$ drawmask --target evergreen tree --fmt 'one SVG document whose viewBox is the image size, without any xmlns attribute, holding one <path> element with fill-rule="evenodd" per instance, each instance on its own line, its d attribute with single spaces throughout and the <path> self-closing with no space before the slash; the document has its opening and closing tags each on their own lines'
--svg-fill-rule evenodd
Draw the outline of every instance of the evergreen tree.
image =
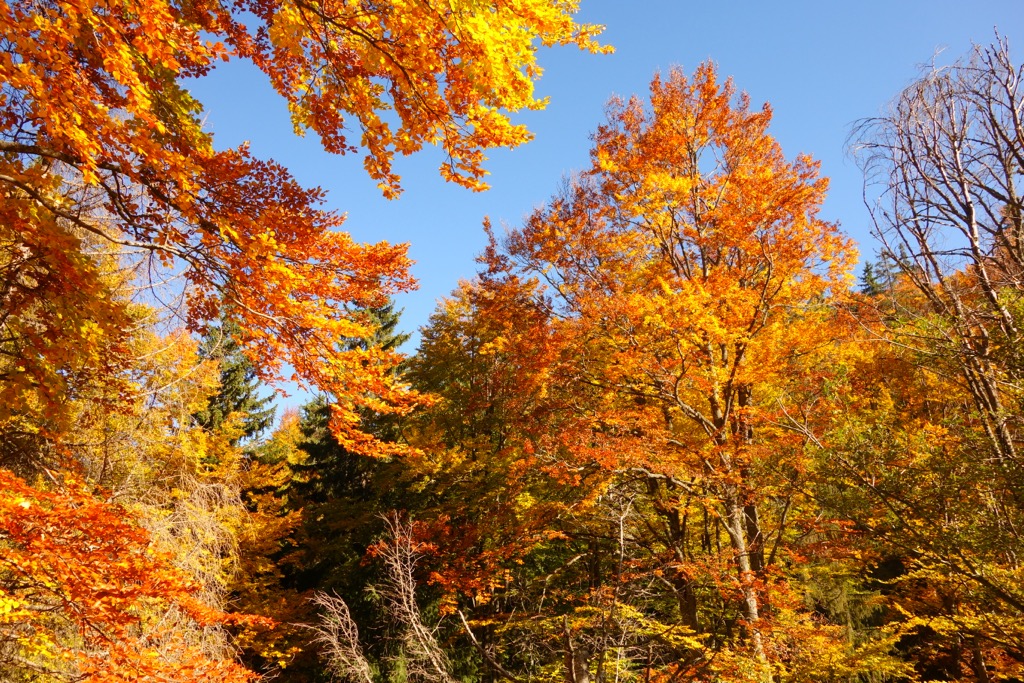
<svg viewBox="0 0 1024 683">
<path fill-rule="evenodd" d="M 873 297 L 880 296 L 892 290 L 901 269 L 901 265 L 907 261 L 905 250 L 901 247 L 899 256 L 895 257 L 886 250 L 880 253 L 877 261 L 865 263 L 862 272 L 859 283 L 859 291 L 863 294 Z"/>
<path fill-rule="evenodd" d="M 220 362 L 220 389 L 210 400 L 206 408 L 192 416 L 198 425 L 211 430 L 219 428 L 231 413 L 242 413 L 242 435 L 234 443 L 255 439 L 273 424 L 276 409 L 271 405 L 273 396 L 259 396 L 260 383 L 251 361 L 246 357 L 237 341 L 238 324 L 223 318 L 219 326 L 211 326 L 201 341 L 200 356 L 205 359 L 214 359 Z"/>
<path fill-rule="evenodd" d="M 379 348 L 387 351 L 396 350 L 411 338 L 411 334 L 397 330 L 402 311 L 396 311 L 393 300 L 382 306 L 364 309 L 353 315 L 353 319 L 364 320 L 372 325 L 374 332 L 370 337 L 366 338 L 353 339 L 346 343 L 345 349 L 350 350 L 358 348 Z"/>
<path fill-rule="evenodd" d="M 378 566 L 364 562 L 366 550 L 386 532 L 381 515 L 409 503 L 401 494 L 402 463 L 396 460 L 353 453 L 341 446 L 328 429 L 331 397 L 320 395 L 302 407 L 301 423 L 302 439 L 298 446 L 306 455 L 302 462 L 291 465 L 294 473 L 291 484 L 297 502 L 303 509 L 302 567 L 292 578 L 294 588 L 301 591 L 317 590 L 340 595 L 351 607 L 352 615 L 361 626 L 371 626 L 379 621 L 379 606 L 368 588 L 379 583 Z M 396 349 L 410 338 L 410 334 L 398 331 L 400 313 L 390 304 L 356 312 L 372 325 L 374 333 L 366 338 L 345 340 L 346 349 Z M 363 429 L 385 442 L 399 439 L 399 424 L 394 416 L 362 411 Z M 387 638 L 372 629 L 363 633 L 370 656 L 387 670 Z"/>
<path fill-rule="evenodd" d="M 866 262 L 863 267 L 859 285 L 859 291 L 863 294 L 870 296 L 878 296 L 883 290 L 875 271 L 873 262 Z"/>
<path fill-rule="evenodd" d="M 358 563 L 379 526 L 377 515 L 391 509 L 393 501 L 382 499 L 390 487 L 379 485 L 382 472 L 395 470 L 396 464 L 391 460 L 352 453 L 340 445 L 328 429 L 330 397 L 320 396 L 303 406 L 301 424 L 303 439 L 299 446 L 307 456 L 302 464 L 295 466 L 294 488 L 307 510 L 307 517 L 315 544 L 310 545 L 304 588 L 332 588 Z M 365 309 L 355 314 L 367 317 L 374 331 L 370 337 L 344 341 L 348 349 L 368 348 L 395 349 L 409 339 L 410 334 L 397 331 L 401 313 L 390 302 L 383 306 Z M 364 411 L 362 428 L 384 442 L 398 439 L 398 423 L 394 416 Z"/>
<path fill-rule="evenodd" d="M 328 397 L 320 395 L 303 406 L 301 426 L 305 439 L 300 447 L 309 455 L 304 466 L 310 476 L 301 493 L 311 503 L 324 503 L 339 497 L 368 494 L 368 471 L 374 469 L 381 460 L 375 458 L 353 454 L 341 447 L 328 428 L 330 405 Z M 388 351 L 397 349 L 410 338 L 411 334 L 398 331 L 401 311 L 396 311 L 392 301 L 383 306 L 365 309 L 354 314 L 355 319 L 364 318 L 373 328 L 373 334 L 365 338 L 354 338 L 343 342 L 347 350 L 377 348 Z M 362 411 L 363 429 L 383 441 L 395 441 L 398 437 L 397 423 L 393 415 L 381 415 L 368 411 Z"/>
</svg>

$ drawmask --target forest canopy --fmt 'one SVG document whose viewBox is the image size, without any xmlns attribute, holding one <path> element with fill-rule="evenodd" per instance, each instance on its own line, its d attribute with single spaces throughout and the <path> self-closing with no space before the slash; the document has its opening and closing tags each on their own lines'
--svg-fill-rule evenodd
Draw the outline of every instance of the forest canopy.
<svg viewBox="0 0 1024 683">
<path fill-rule="evenodd" d="M 1024 497 L 1021 443 L 1024 301 L 1024 74 L 1000 36 L 947 67 L 929 69 L 851 135 L 879 248 L 855 282 L 856 246 L 822 210 L 829 184 L 812 155 L 787 153 L 771 133 L 772 106 L 756 104 L 712 63 L 655 74 L 645 95 L 612 99 L 591 138 L 590 159 L 517 225 L 487 232 L 477 274 L 440 302 L 410 355 L 396 297 L 414 287 L 406 244 L 357 243 L 319 189 L 302 187 L 285 167 L 241 147 L 218 150 L 188 85 L 222 61 L 249 61 L 287 103 L 296 131 L 316 134 L 327 152 L 356 155 L 387 198 L 402 192 L 393 157 L 439 146 L 443 179 L 482 191 L 486 150 L 530 141 L 514 114 L 546 106 L 535 93 L 538 48 L 566 43 L 599 53 L 601 27 L 575 21 L 575 0 L 365 2 L 268 0 L 133 3 L 0 0 L 0 672 L 11 683 L 233 682 L 354 680 L 369 683 L 482 681 L 655 682 L 1017 680 L 1024 677 L 1024 578 L 1019 563 Z M 274 413 L 269 385 L 290 375 L 317 394 L 300 409 Z"/>
</svg>

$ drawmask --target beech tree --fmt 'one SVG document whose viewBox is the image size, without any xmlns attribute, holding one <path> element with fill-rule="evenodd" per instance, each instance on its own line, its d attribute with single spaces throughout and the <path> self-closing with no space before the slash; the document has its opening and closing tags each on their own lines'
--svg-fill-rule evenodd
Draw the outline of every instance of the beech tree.
<svg viewBox="0 0 1024 683">
<path fill-rule="evenodd" d="M 846 293 L 854 251 L 837 226 L 818 217 L 827 184 L 809 156 L 788 161 L 768 132 L 771 109 L 756 110 L 706 63 L 690 79 L 677 69 L 652 81 L 650 100 L 612 101 L 608 121 L 594 136 L 591 166 L 502 241 L 493 237 L 479 282 L 462 288 L 424 335 L 431 353 L 465 347 L 474 355 L 438 366 L 433 384 L 451 390 L 455 406 L 441 403 L 441 427 L 468 430 L 463 459 L 482 445 L 517 478 L 542 472 L 564 486 L 563 508 L 547 518 L 549 537 L 568 539 L 570 549 L 533 588 L 509 581 L 503 589 L 493 568 L 480 575 L 499 599 L 535 588 L 547 612 L 531 621 L 532 629 L 549 628 L 548 647 L 562 654 L 564 678 L 577 683 L 619 664 L 654 675 L 682 675 L 764 680 L 798 678 L 818 669 L 842 678 L 865 666 L 888 671 L 887 643 L 853 643 L 840 625 L 808 612 L 797 564 L 816 551 L 799 539 L 814 538 L 834 552 L 843 526 L 821 515 L 807 494 L 821 449 L 807 431 L 829 421 L 832 340 L 845 324 L 829 301 Z M 507 577 L 518 574 L 510 558 L 536 562 L 560 542 L 524 533 L 545 508 L 520 485 L 500 499 L 514 529 Z M 578 600 L 552 621 L 558 598 L 564 579 Z M 458 394 L 480 402 L 459 424 Z M 505 667 L 517 661 L 520 647 L 506 654 Z M 482 556 L 501 557 L 488 543 Z"/>
<path fill-rule="evenodd" d="M 186 89 L 187 80 L 207 73 L 218 60 L 245 59 L 262 69 L 290 106 L 297 129 L 316 132 L 329 152 L 366 151 L 365 166 L 387 195 L 398 193 L 398 177 L 391 171 L 391 158 L 436 143 L 447 153 L 443 176 L 480 190 L 484 149 L 525 143 L 529 133 L 509 121 L 507 112 L 544 106 L 533 94 L 536 44 L 572 43 L 594 51 L 597 28 L 573 22 L 573 0 L 532 0 L 514 5 L 388 2 L 365 8 L 341 2 L 252 1 L 235 4 L 160 2 L 145 5 L 16 1 L 0 3 L 0 82 L 0 175 L 3 222 L 9 229 L 11 263 L 32 263 L 42 284 L 52 277 L 89 302 L 76 310 L 90 332 L 85 349 L 117 336 L 118 305 L 106 300 L 82 241 L 88 239 L 136 251 L 149 273 L 172 273 L 188 285 L 181 314 L 190 329 L 199 331 L 226 304 L 239 328 L 239 341 L 264 378 L 273 378 L 287 361 L 298 378 L 336 397 L 332 426 L 347 447 L 372 448 L 373 439 L 357 433 L 357 407 L 403 410 L 416 398 L 393 383 L 390 371 L 396 355 L 379 349 L 340 351 L 337 340 L 368 336 L 369 323 L 348 317 L 346 305 L 381 306 L 389 294 L 412 287 L 404 245 L 358 245 L 340 230 L 341 216 L 321 208 L 323 192 L 300 187 L 281 165 L 253 158 L 245 147 L 219 151 L 201 125 L 201 106 Z M 63 343 L 8 324 L 20 349 L 6 391 L 44 395 L 62 385 L 46 367 L 61 366 Z M 26 274 L 10 268 L 23 294 L 33 289 Z M 347 138 L 346 122 L 360 132 L 357 139 Z M 382 111 L 393 110 L 395 120 L 384 120 Z"/>
<path fill-rule="evenodd" d="M 677 70 L 652 82 L 649 110 L 640 99 L 612 103 L 608 123 L 596 132 L 591 170 L 506 239 L 507 256 L 517 269 L 545 280 L 559 331 L 572 339 L 565 370 L 593 396 L 584 425 L 597 433 L 597 448 L 575 453 L 568 445 L 561 450 L 572 458 L 599 458 L 608 467 L 649 469 L 653 478 L 668 477 L 683 491 L 693 491 L 719 513 L 731 547 L 749 645 L 764 680 L 772 679 L 772 646 L 764 641 L 763 613 L 771 592 L 763 578 L 787 529 L 784 510 L 795 491 L 789 472 L 801 470 L 802 448 L 777 428 L 781 387 L 809 371 L 800 360 L 826 339 L 828 313 L 820 307 L 824 296 L 845 291 L 853 251 L 849 241 L 817 215 L 828 182 L 817 177 L 817 164 L 804 155 L 789 163 L 767 132 L 771 110 L 751 111 L 746 96 L 737 97 L 730 81 L 720 85 L 712 65 L 704 64 L 690 80 Z"/>
<path fill-rule="evenodd" d="M 287 363 L 295 378 L 332 396 L 331 428 L 340 444 L 354 452 L 384 453 L 384 444 L 358 428 L 361 414 L 406 411 L 419 400 L 392 372 L 401 357 L 392 349 L 346 344 L 373 336 L 375 322 L 348 311 L 386 305 L 388 295 L 413 287 L 405 245 L 360 245 L 339 229 L 342 216 L 322 208 L 323 191 L 301 187 L 280 164 L 254 158 L 245 147 L 218 151 L 201 122 L 201 106 L 187 90 L 188 79 L 204 76 L 218 60 L 248 59 L 289 103 L 297 130 L 317 133 L 330 153 L 366 152 L 364 166 L 389 197 L 401 190 L 390 159 L 436 143 L 446 152 L 443 177 L 482 190 L 484 150 L 526 142 L 528 131 L 510 122 L 509 113 L 544 106 L 533 94 L 537 46 L 572 43 L 597 52 L 596 28 L 574 23 L 575 0 L 531 0 L 521 3 L 348 2 L 126 3 L 4 0 L 0 4 L 0 448 L 3 563 L 0 567 L 0 631 L 5 667 L 83 681 L 251 679 L 226 651 L 209 657 L 158 611 L 214 626 L 232 621 L 195 597 L 207 589 L 224 590 L 241 524 L 230 516 L 243 512 L 237 495 L 239 459 L 231 420 L 190 428 L 191 416 L 208 406 L 216 380 L 186 341 L 228 310 L 234 337 L 262 379 L 277 379 Z M 165 349 L 137 343 L 155 323 L 128 293 L 147 290 L 173 292 L 164 322 L 182 327 Z M 125 508 L 165 533 L 143 534 L 108 500 L 88 499 L 94 480 L 111 481 Z M 288 659 L 291 651 L 265 639 L 254 648 L 263 659 Z M 161 383 L 181 367 L 170 357 L 180 350 L 195 361 L 195 383 L 188 372 Z M 249 555 L 244 571 L 253 576 L 275 575 Z M 279 508 L 269 501 L 258 510 L 269 529 Z M 287 539 L 291 520 L 283 518 L 269 537 Z M 46 479 L 19 480 L 7 468 Z M 164 561 L 167 537 L 177 552 Z"/>
</svg>

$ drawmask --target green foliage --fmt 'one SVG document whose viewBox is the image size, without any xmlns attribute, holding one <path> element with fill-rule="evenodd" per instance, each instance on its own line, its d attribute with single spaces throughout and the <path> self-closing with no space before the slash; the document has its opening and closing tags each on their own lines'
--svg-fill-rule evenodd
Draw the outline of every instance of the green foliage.
<svg viewBox="0 0 1024 683">
<path fill-rule="evenodd" d="M 222 318 L 221 324 L 208 326 L 200 346 L 200 354 L 202 358 L 220 362 L 220 386 L 216 394 L 211 397 L 206 407 L 192 416 L 197 424 L 209 430 L 219 429 L 231 415 L 235 414 L 241 418 L 241 433 L 234 443 L 254 440 L 273 424 L 276 409 L 272 406 L 273 396 L 260 396 L 261 383 L 252 362 L 244 353 L 237 340 L 239 326 L 228 318 Z"/>
<path fill-rule="evenodd" d="M 859 283 L 859 291 L 870 297 L 878 297 L 892 292 L 900 272 L 900 260 L 896 260 L 887 252 L 881 252 L 876 261 L 864 263 Z"/>
</svg>

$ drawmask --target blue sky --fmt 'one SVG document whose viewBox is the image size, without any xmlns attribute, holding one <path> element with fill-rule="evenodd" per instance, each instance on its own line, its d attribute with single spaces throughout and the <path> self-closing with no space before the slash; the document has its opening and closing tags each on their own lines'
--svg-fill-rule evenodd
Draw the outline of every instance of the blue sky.
<svg viewBox="0 0 1024 683">
<path fill-rule="evenodd" d="M 552 98 L 548 109 L 517 117 L 535 132 L 534 142 L 514 150 L 494 150 L 487 165 L 492 190 L 478 194 L 441 181 L 436 170 L 442 158 L 434 149 L 396 161 L 405 191 L 399 200 L 385 200 L 363 170 L 359 155 L 335 156 L 323 152 L 315 135 L 295 137 L 285 105 L 270 89 L 264 76 L 245 64 L 222 64 L 210 76 L 186 84 L 203 104 L 218 148 L 249 141 L 255 155 L 284 163 L 304 186 L 319 185 L 329 192 L 328 206 L 348 213 L 346 228 L 360 241 L 409 242 L 420 290 L 399 298 L 404 328 L 412 332 L 426 323 L 438 300 L 476 271 L 475 256 L 485 244 L 481 221 L 489 215 L 495 226 L 514 226 L 555 191 L 562 175 L 587 166 L 591 132 L 602 122 L 605 103 L 613 95 L 645 94 L 653 74 L 677 65 L 690 72 L 702 61 L 713 59 L 723 76 L 732 76 L 738 89 L 748 92 L 755 107 L 768 100 L 775 114 L 771 130 L 788 158 L 806 152 L 822 162 L 822 174 L 831 178 L 831 189 L 821 217 L 836 222 L 860 244 L 862 258 L 871 258 L 874 250 L 867 212 L 862 203 L 862 174 L 844 150 L 852 122 L 878 114 L 940 49 L 939 62 L 952 60 L 968 51 L 971 42 L 991 43 L 995 27 L 1008 38 L 1015 63 L 1024 62 L 1024 0 L 900 0 L 748 2 L 685 2 L 669 0 L 582 0 L 579 20 L 607 25 L 603 40 L 617 48 L 613 55 L 590 55 L 568 47 L 543 50 L 539 59 L 546 72 L 538 85 L 539 94 Z"/>
</svg>

